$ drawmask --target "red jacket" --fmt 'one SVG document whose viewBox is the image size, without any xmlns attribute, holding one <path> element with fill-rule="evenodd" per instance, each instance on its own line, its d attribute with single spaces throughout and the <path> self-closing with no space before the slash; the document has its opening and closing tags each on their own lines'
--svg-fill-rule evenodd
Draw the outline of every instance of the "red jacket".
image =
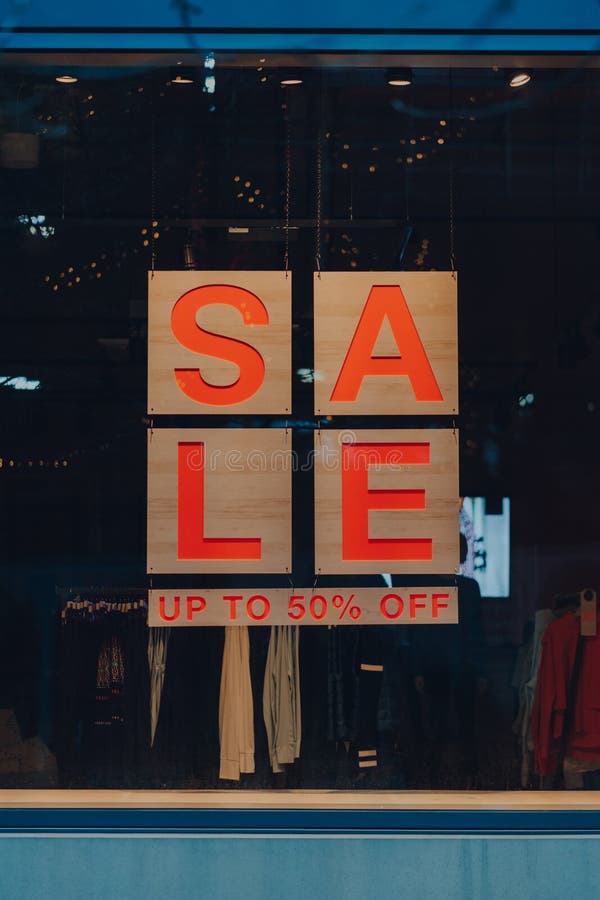
<svg viewBox="0 0 600 900">
<path fill-rule="evenodd" d="M 564 721 L 580 626 L 580 620 L 573 612 L 569 612 L 549 624 L 541 643 L 543 647 L 532 714 L 532 736 L 534 747 L 534 768 L 540 775 L 551 775 L 556 772 Z M 569 733 L 566 756 L 579 760 L 600 759 L 600 627 L 594 637 L 582 637 L 583 646 L 576 698 Z"/>
</svg>

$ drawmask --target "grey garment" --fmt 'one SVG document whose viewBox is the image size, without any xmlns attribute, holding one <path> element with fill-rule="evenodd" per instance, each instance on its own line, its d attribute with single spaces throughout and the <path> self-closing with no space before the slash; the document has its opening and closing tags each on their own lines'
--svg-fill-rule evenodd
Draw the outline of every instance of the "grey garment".
<svg viewBox="0 0 600 900">
<path fill-rule="evenodd" d="M 299 757 L 301 740 L 301 710 L 299 668 L 299 626 L 272 626 L 266 663 L 263 693 L 263 714 L 267 735 L 270 760 L 273 772 L 277 773 L 283 771 L 281 766 L 292 763 Z"/>
<path fill-rule="evenodd" d="M 531 656 L 533 644 L 533 635 L 529 641 L 519 647 L 516 658 L 511 681 L 511 686 L 520 692 L 520 690 L 529 677 L 531 668 Z"/>
<path fill-rule="evenodd" d="M 530 650 L 523 662 L 529 661 L 529 669 L 524 665 L 519 673 L 513 676 L 513 685 L 516 678 L 520 676 L 521 682 L 519 689 L 519 710 L 512 730 L 518 735 L 521 751 L 521 786 L 525 788 L 529 785 L 531 759 L 530 755 L 534 748 L 531 732 L 531 719 L 542 649 L 542 639 L 546 629 L 555 616 L 551 609 L 542 609 L 535 612 L 534 633 Z"/>
</svg>

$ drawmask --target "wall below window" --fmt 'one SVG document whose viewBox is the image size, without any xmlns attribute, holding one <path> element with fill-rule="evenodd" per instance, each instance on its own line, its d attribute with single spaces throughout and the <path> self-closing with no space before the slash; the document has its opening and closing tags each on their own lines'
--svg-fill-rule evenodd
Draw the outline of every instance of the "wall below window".
<svg viewBox="0 0 600 900">
<path fill-rule="evenodd" d="M 145 899 L 216 897 L 261 900 L 315 897 L 355 899 L 404 897 L 412 900 L 525 897 L 562 900 L 576 892 L 597 894 L 597 859 L 600 835 L 600 804 L 591 794 L 525 794 L 387 795 L 383 797 L 331 794 L 320 795 L 321 808 L 260 808 L 267 796 L 255 797 L 255 808 L 227 809 L 220 805 L 233 802 L 232 794 L 163 794 L 164 808 L 141 809 L 150 797 L 123 793 L 119 809 L 113 794 L 113 808 L 90 808 L 109 801 L 103 792 L 73 793 L 77 808 L 16 807 L 19 799 L 4 792 L 0 800 L 0 894 L 12 900 L 42 897 L 50 899 L 138 898 L 142 887 Z M 318 797 L 301 793 L 271 798 L 272 803 L 311 807 Z M 67 802 L 64 792 L 46 792 L 51 805 Z M 327 800 L 349 808 L 328 809 Z M 438 803 L 444 808 L 420 808 Z M 193 806 L 212 802 L 212 808 Z"/>
</svg>

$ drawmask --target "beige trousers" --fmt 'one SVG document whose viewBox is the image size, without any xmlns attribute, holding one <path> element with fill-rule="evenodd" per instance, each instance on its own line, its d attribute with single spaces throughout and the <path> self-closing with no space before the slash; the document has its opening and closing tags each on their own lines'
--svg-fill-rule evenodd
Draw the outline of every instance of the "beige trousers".
<svg viewBox="0 0 600 900">
<path fill-rule="evenodd" d="M 225 640 L 221 676 L 219 708 L 220 767 L 219 778 L 239 781 L 241 773 L 251 773 L 255 771 L 254 754 L 254 731 L 253 702 L 249 658 L 249 635 L 247 626 L 227 626 L 225 630 Z"/>
</svg>

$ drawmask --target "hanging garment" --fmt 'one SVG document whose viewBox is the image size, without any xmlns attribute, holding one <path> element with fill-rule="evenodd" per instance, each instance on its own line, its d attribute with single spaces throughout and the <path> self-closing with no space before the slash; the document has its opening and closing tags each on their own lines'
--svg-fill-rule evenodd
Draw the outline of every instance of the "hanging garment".
<svg viewBox="0 0 600 900">
<path fill-rule="evenodd" d="M 149 630 L 148 643 L 148 661 L 150 673 L 150 746 L 153 746 L 159 717 L 166 667 L 168 641 L 170 634 L 170 628 L 153 628 Z"/>
<path fill-rule="evenodd" d="M 384 644 L 376 627 L 361 628 L 357 651 L 357 689 L 354 727 L 357 757 L 357 765 L 359 769 L 377 768 L 378 764 L 377 748 L 378 744 L 378 736 L 377 723 L 380 694 L 384 670 Z"/>
<path fill-rule="evenodd" d="M 328 666 L 327 677 L 328 718 L 327 723 L 327 739 L 332 742 L 349 741 L 351 736 L 357 679 L 354 667 L 359 631 L 359 626 L 347 626 L 343 628 L 332 627 L 327 630 L 327 662 Z"/>
<path fill-rule="evenodd" d="M 61 783 L 65 787 L 137 787 L 145 783 L 149 749 L 149 685 L 147 653 L 147 609 L 143 601 L 108 602 L 104 600 L 79 600 L 68 602 L 61 613 L 59 718 L 56 746 Z"/>
<path fill-rule="evenodd" d="M 544 776 L 555 774 L 559 759 L 560 747 L 576 653 L 580 626 L 579 618 L 572 612 L 568 612 L 548 625 L 542 641 L 542 652 L 532 716 L 535 770 Z M 600 758 L 600 628 L 595 636 L 580 638 L 583 642 L 580 669 L 565 756 L 574 760 L 592 760 Z"/>
<path fill-rule="evenodd" d="M 255 771 L 254 754 L 254 734 L 252 689 L 251 685 L 249 651 L 249 635 L 247 626 L 228 626 L 225 630 L 225 640 L 222 663 L 219 708 L 220 767 L 219 777 L 223 779 L 239 781 L 241 773 L 251 773 Z"/>
<path fill-rule="evenodd" d="M 249 628 L 250 658 L 250 673 L 253 698 L 257 698 L 254 703 L 254 735 L 255 771 L 252 779 L 253 787 L 260 788 L 271 788 L 273 784 L 272 770 L 269 757 L 268 738 L 264 719 L 262 698 L 263 696 L 266 664 L 270 639 L 271 626 L 254 626 Z M 290 787 L 293 782 L 288 783 L 288 774 L 287 770 L 284 777 L 278 780 Z"/>
<path fill-rule="evenodd" d="M 283 772 L 282 766 L 293 763 L 299 756 L 301 740 L 301 713 L 299 663 L 299 626 L 272 626 L 265 670 L 263 693 L 263 715 L 268 738 L 269 756 L 273 773 Z"/>
<path fill-rule="evenodd" d="M 531 727 L 531 720 L 542 649 L 542 640 L 547 627 L 554 618 L 554 612 L 549 609 L 542 609 L 537 611 L 535 615 L 533 636 L 530 644 L 525 646 L 520 665 L 516 665 L 512 683 L 518 691 L 519 705 L 517 716 L 513 725 L 513 731 L 518 737 L 521 753 L 521 785 L 524 789 L 529 785 L 531 754 L 534 748 Z"/>
<path fill-rule="evenodd" d="M 528 641 L 519 647 L 511 680 L 511 686 L 516 692 L 518 704 L 517 713 L 512 726 L 512 732 L 516 736 L 520 754 L 521 765 L 520 778 L 521 787 L 526 788 L 529 783 L 529 753 L 527 735 L 530 725 L 530 719 L 531 707 L 528 708 L 528 684 L 531 674 L 532 666 L 533 634 Z"/>
<path fill-rule="evenodd" d="M 423 737 L 423 752 L 432 775 L 440 787 L 467 785 L 476 777 L 479 769 L 476 712 L 477 680 L 484 670 L 484 642 L 481 595 L 477 582 L 472 578 L 459 575 L 455 580 L 458 591 L 458 624 L 422 625 L 411 630 L 411 671 L 415 677 L 422 676 L 423 685 L 418 694 L 418 719 Z"/>
<path fill-rule="evenodd" d="M 125 668 L 121 638 L 113 633 L 102 645 L 98 655 L 95 699 L 96 703 L 94 726 L 102 728 L 121 728 L 124 723 L 123 692 L 125 677 Z"/>
<path fill-rule="evenodd" d="M 172 628 L 168 646 L 168 664 L 165 670 L 161 705 L 151 755 L 154 784 L 163 788 L 178 789 L 184 788 L 209 789 L 218 787 L 219 763 L 219 687 L 223 657 L 225 628 Z"/>
</svg>

